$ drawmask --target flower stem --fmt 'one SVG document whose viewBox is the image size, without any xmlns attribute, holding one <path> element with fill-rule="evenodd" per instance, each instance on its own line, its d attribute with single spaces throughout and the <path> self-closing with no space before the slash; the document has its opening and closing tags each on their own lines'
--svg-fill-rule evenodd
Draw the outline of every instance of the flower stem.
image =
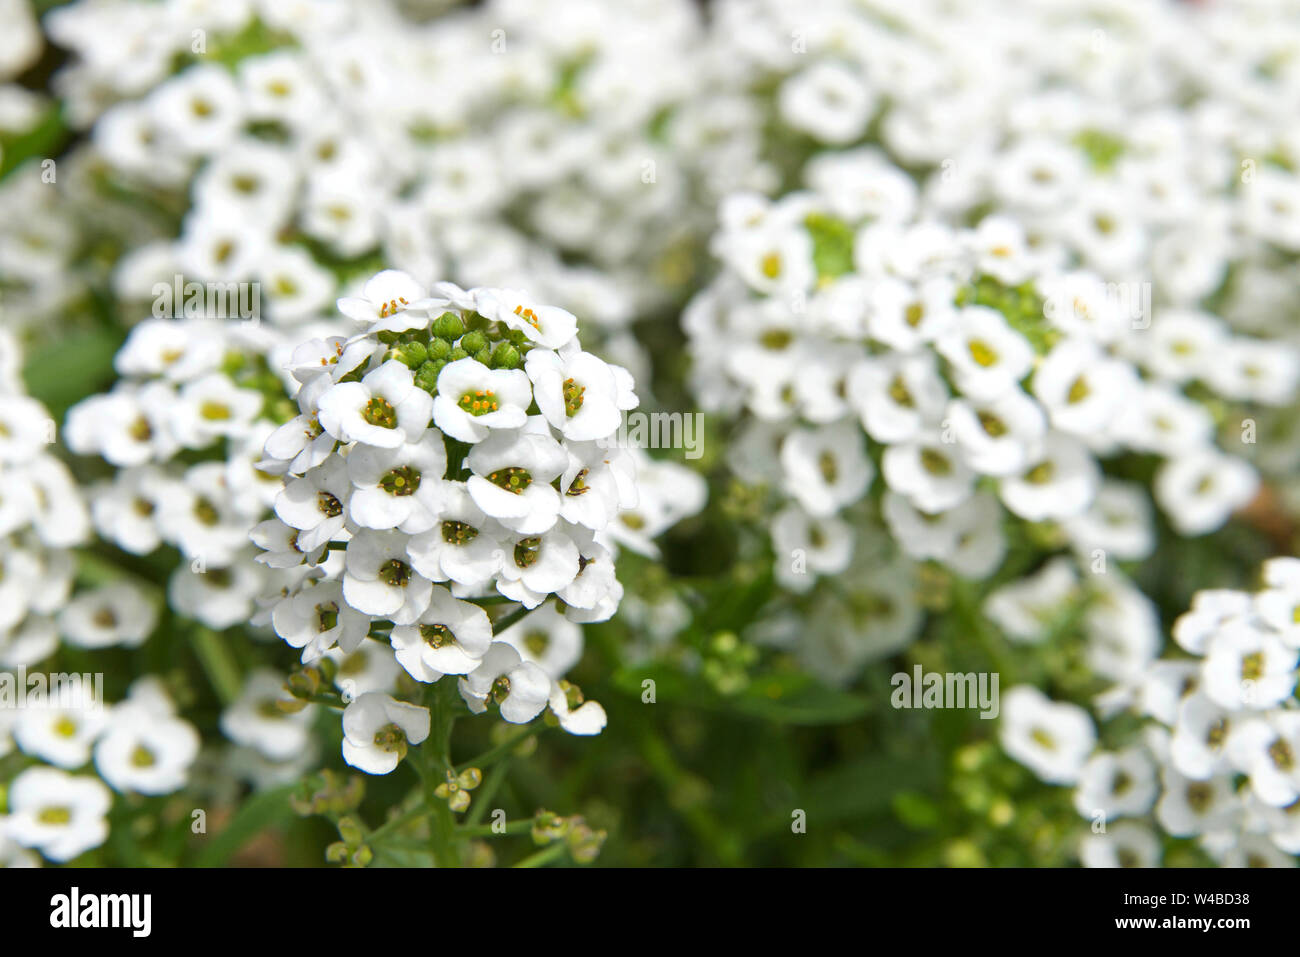
<svg viewBox="0 0 1300 957">
<path fill-rule="evenodd" d="M 513 866 L 517 868 L 532 868 L 541 867 L 556 861 L 567 854 L 567 845 L 562 839 L 525 858 Z"/>
<path fill-rule="evenodd" d="M 505 630 L 524 618 L 536 609 L 530 609 L 521 605 L 520 607 L 493 622 L 493 631 L 494 635 L 498 635 Z"/>
<path fill-rule="evenodd" d="M 190 633 L 191 644 L 210 683 L 223 705 L 229 705 L 238 698 L 243 684 L 238 665 L 230 651 L 228 643 L 212 630 L 202 627 L 196 627 Z"/>
<path fill-rule="evenodd" d="M 539 734 L 546 730 L 547 726 L 541 721 L 536 721 L 518 733 L 511 736 L 500 744 L 477 756 L 462 763 L 462 769 L 472 767 L 483 768 L 504 757 L 508 756 L 517 746 L 531 737 Z"/>
</svg>

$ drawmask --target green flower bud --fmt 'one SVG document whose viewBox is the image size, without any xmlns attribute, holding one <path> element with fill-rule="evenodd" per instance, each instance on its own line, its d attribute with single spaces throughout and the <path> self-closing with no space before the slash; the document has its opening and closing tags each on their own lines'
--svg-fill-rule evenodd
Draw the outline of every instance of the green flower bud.
<svg viewBox="0 0 1300 957">
<path fill-rule="evenodd" d="M 428 350 L 422 342 L 412 341 L 401 345 L 399 357 L 410 369 L 418 368 L 428 357 Z"/>
<path fill-rule="evenodd" d="M 416 386 L 431 394 L 436 390 L 437 380 L 442 367 L 446 364 L 443 359 L 425 361 L 415 373 L 414 379 Z"/>
<path fill-rule="evenodd" d="M 513 369 L 518 367 L 521 358 L 519 350 L 507 342 L 501 342 L 492 353 L 490 365 L 497 369 Z"/>
<path fill-rule="evenodd" d="M 469 353 L 464 349 L 459 347 L 452 350 L 447 357 L 447 361 L 452 362 L 468 357 Z"/>
<path fill-rule="evenodd" d="M 449 340 L 441 338 L 435 338 L 429 344 L 427 351 L 429 359 L 444 359 L 452 350 L 452 345 Z"/>
<path fill-rule="evenodd" d="M 474 331 L 465 334 L 460 343 L 460 347 L 470 354 L 475 354 L 487 347 L 487 338 L 481 331 Z"/>
<path fill-rule="evenodd" d="M 450 340 L 458 338 L 464 334 L 465 328 L 463 321 L 457 314 L 450 312 L 445 312 L 432 323 L 433 335 Z"/>
<path fill-rule="evenodd" d="M 477 361 L 484 365 L 490 365 L 491 359 L 491 353 L 486 347 L 474 353 L 473 356 Z"/>
</svg>

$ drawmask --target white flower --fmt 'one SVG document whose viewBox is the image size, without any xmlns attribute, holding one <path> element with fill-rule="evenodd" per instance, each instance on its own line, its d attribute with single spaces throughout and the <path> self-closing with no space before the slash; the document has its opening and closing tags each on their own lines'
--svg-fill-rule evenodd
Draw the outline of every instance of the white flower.
<svg viewBox="0 0 1300 957">
<path fill-rule="evenodd" d="M 1075 808 L 1084 817 L 1094 819 L 1100 813 L 1106 819 L 1122 816 L 1135 816 L 1144 814 L 1150 810 L 1156 799 L 1158 791 L 1155 766 L 1150 756 L 1140 747 L 1133 747 L 1117 752 L 1100 752 L 1089 759 L 1080 774 L 1074 797 Z"/>
<path fill-rule="evenodd" d="M 389 269 L 377 273 L 366 282 L 361 298 L 345 297 L 336 301 L 339 311 L 354 321 L 367 324 L 371 332 L 388 331 L 396 332 L 425 327 L 428 323 L 428 296 L 419 283 L 409 275 L 398 270 Z"/>
<path fill-rule="evenodd" d="M 95 765 L 101 776 L 117 791 L 156 795 L 172 793 L 184 787 L 189 777 L 190 769 L 198 755 L 200 742 L 198 733 L 189 723 L 176 717 L 171 704 L 160 687 L 143 679 L 134 685 L 129 698 L 111 710 L 107 729 L 95 747 Z"/>
<path fill-rule="evenodd" d="M 1006 752 L 1035 772 L 1042 780 L 1052 783 L 1066 784 L 1076 782 L 1095 743 L 1096 735 L 1092 721 L 1087 712 L 1073 704 L 1053 702 L 1034 687 L 1023 685 L 1008 690 L 1003 697 L 1000 739 Z"/>
<path fill-rule="evenodd" d="M 1227 739 L 1227 754 L 1234 767 L 1249 776 L 1251 789 L 1258 798 L 1269 806 L 1282 808 L 1293 804 L 1300 796 L 1300 712 L 1282 711 L 1247 719 L 1236 724 Z"/>
<path fill-rule="evenodd" d="M 1108 357 L 1091 341 L 1067 338 L 1059 342 L 1037 367 L 1033 377 L 1033 393 L 1046 410 L 1054 428 L 1085 438 L 1103 433 L 1117 413 L 1128 403 L 1130 388 L 1135 382 L 1135 373 L 1128 364 Z"/>
<path fill-rule="evenodd" d="M 504 559 L 504 547 L 499 540 L 500 526 L 489 520 L 473 501 L 463 485 L 449 482 L 443 509 L 437 524 L 428 531 L 412 537 L 406 545 L 412 566 L 423 576 L 431 581 L 454 581 L 468 588 L 482 588 L 499 570 Z"/>
<path fill-rule="evenodd" d="M 157 521 L 165 539 L 177 545 L 187 558 L 201 558 L 207 562 L 220 565 L 231 562 L 235 554 L 247 544 L 248 522 L 237 510 L 229 488 L 224 462 L 203 462 L 188 468 L 183 482 L 172 482 L 163 492 L 157 512 Z"/>
<path fill-rule="evenodd" d="M 73 646 L 88 648 L 102 648 L 116 646 L 139 647 L 152 631 L 157 620 L 157 611 L 140 589 L 126 581 L 103 586 L 77 594 L 60 612 L 58 620 L 61 634 Z"/>
<path fill-rule="evenodd" d="M 476 669 L 459 680 L 459 690 L 468 707 L 475 713 L 485 713 L 489 704 L 498 704 L 502 720 L 520 725 L 529 722 L 544 710 L 550 697 L 552 682 L 541 668 L 530 662 L 524 662 L 513 647 L 503 642 L 492 642 Z"/>
<path fill-rule="evenodd" d="M 0 463 L 11 464 L 30 461 L 54 439 L 54 423 L 41 403 L 22 395 L 0 395 Z"/>
<path fill-rule="evenodd" d="M 1046 419 L 1041 407 L 1018 387 L 1013 386 L 992 399 L 976 402 L 956 398 L 948 404 L 943 422 L 957 444 L 962 458 L 971 469 L 986 475 L 1007 476 L 1021 472 L 1041 455 L 1043 439 L 1047 430 Z"/>
<path fill-rule="evenodd" d="M 561 497 L 552 484 L 565 470 L 570 460 L 564 448 L 549 435 L 530 431 L 494 433 L 471 449 L 466 461 L 474 473 L 467 481 L 466 488 L 473 501 L 486 515 L 496 519 L 504 526 L 522 534 L 541 534 L 554 526 L 560 513 Z"/>
<path fill-rule="evenodd" d="M 525 361 L 526 374 L 532 383 L 536 402 L 543 416 L 568 439 L 576 441 L 596 440 L 609 435 L 617 429 L 621 420 L 618 388 L 612 368 L 597 357 L 585 352 L 559 353 L 543 349 L 532 349 L 527 355 Z"/>
<path fill-rule="evenodd" d="M 348 604 L 359 611 L 372 616 L 391 619 L 397 624 L 408 624 L 416 620 L 428 607 L 431 597 L 431 582 L 412 567 L 412 561 L 407 554 L 408 537 L 398 532 L 362 530 L 351 539 L 346 550 L 346 569 L 343 581 L 343 595 Z"/>
<path fill-rule="evenodd" d="M 1060 433 L 1050 432 L 1044 440 L 1041 454 L 1022 475 L 1002 479 L 999 493 L 1008 510 L 1022 518 L 1034 522 L 1052 519 L 1067 519 L 1082 513 L 1092 503 L 1101 480 L 1101 472 L 1095 459 L 1079 442 Z"/>
<path fill-rule="evenodd" d="M 360 382 L 345 382 L 337 384 L 321 395 L 318 401 L 320 426 L 337 439 L 347 442 L 355 441 L 382 448 L 394 448 L 420 440 L 429 424 L 433 401 L 429 394 L 415 385 L 411 371 L 406 365 L 396 360 L 390 360 L 363 377 Z"/>
<path fill-rule="evenodd" d="M 1274 707 L 1290 696 L 1296 684 L 1298 652 L 1285 646 L 1274 634 L 1264 631 L 1240 618 L 1223 624 L 1207 643 L 1202 670 L 1202 686 L 1212 701 L 1226 709 L 1260 709 Z"/>
<path fill-rule="evenodd" d="M 393 649 L 388 643 L 365 636 L 351 653 L 339 647 L 332 648 L 324 654 L 339 666 L 333 682 L 344 700 L 349 702 L 359 695 L 373 691 L 390 692 L 394 690 L 403 670 L 394 656 Z"/>
<path fill-rule="evenodd" d="M 501 594 L 520 602 L 529 608 L 536 608 L 549 594 L 560 591 L 573 582 L 581 570 L 580 554 L 577 546 L 569 535 L 556 527 L 540 535 L 515 536 L 504 542 L 505 555 L 497 582 L 497 589 Z"/>
<path fill-rule="evenodd" d="M 168 602 L 180 613 L 194 618 L 211 628 L 221 630 L 249 620 L 253 612 L 254 600 L 264 588 L 264 573 L 261 565 L 247 560 L 247 556 L 236 553 L 227 565 L 209 564 L 203 555 L 196 556 L 188 565 L 177 566 L 168 583 Z"/>
<path fill-rule="evenodd" d="M 1254 468 L 1246 462 L 1213 449 L 1191 451 L 1165 463 L 1155 475 L 1155 496 L 1176 531 L 1185 536 L 1196 536 L 1216 530 L 1224 523 L 1232 512 L 1248 504 L 1258 490 L 1259 478 Z"/>
<path fill-rule="evenodd" d="M 775 573 L 777 580 L 784 586 L 800 592 L 812 589 L 818 575 L 835 575 L 849 567 L 853 553 L 853 534 L 847 523 L 833 516 L 815 519 L 791 502 L 772 519 L 771 535 L 776 556 Z"/>
<path fill-rule="evenodd" d="M 635 459 L 627 450 L 620 448 L 603 448 L 600 443 L 569 443 L 565 444 L 569 462 L 560 478 L 561 501 L 560 515 L 565 521 L 597 531 L 604 529 L 621 509 L 634 508 L 638 503 Z"/>
<path fill-rule="evenodd" d="M 1170 835 L 1184 837 L 1231 829 L 1240 812 L 1241 806 L 1228 777 L 1220 776 L 1202 780 L 1193 780 L 1185 777 L 1169 766 L 1162 770 L 1163 791 L 1155 811 L 1158 822 Z"/>
<path fill-rule="evenodd" d="M 1217 705 L 1203 692 L 1196 691 L 1184 698 L 1179 706 L 1169 747 L 1170 762 L 1185 777 L 1203 780 L 1228 770 L 1226 744 L 1235 721 L 1228 710 Z"/>
<path fill-rule="evenodd" d="M 435 585 L 429 606 L 413 624 L 394 626 L 390 636 L 397 660 L 414 679 L 423 682 L 434 682 L 445 674 L 465 675 L 476 668 L 493 640 L 492 626 L 486 612 L 476 605 L 456 598 L 445 588 Z"/>
<path fill-rule="evenodd" d="M 428 709 L 397 700 L 380 692 L 368 692 L 357 697 L 344 711 L 342 755 L 348 764 L 370 774 L 387 774 L 394 770 L 406 754 L 408 745 L 421 743 L 428 737 L 430 729 L 430 714 Z"/>
<path fill-rule="evenodd" d="M 781 118 L 790 126 L 810 134 L 823 142 L 840 145 L 851 143 L 862 136 L 875 109 L 875 97 L 860 77 L 843 65 L 832 61 L 817 60 L 811 66 L 787 79 L 779 91 L 778 102 Z"/>
<path fill-rule="evenodd" d="M 554 681 L 548 701 L 550 708 L 563 729 L 570 734 L 585 736 L 600 734 L 607 722 L 606 714 L 599 702 L 592 700 L 583 700 L 581 693 L 564 681 Z"/>
<path fill-rule="evenodd" d="M 94 525 L 99 534 L 127 552 L 138 555 L 148 554 L 158 547 L 162 540 L 154 515 L 165 495 L 168 480 L 162 471 L 152 466 L 142 466 L 118 471 L 110 484 L 97 486 L 91 490 L 91 513 Z"/>
<path fill-rule="evenodd" d="M 65 686 L 56 691 L 51 687 L 50 699 L 40 704 L 30 704 L 19 712 L 12 733 L 15 742 L 21 750 L 62 768 L 70 770 L 83 766 L 90 758 L 92 745 L 105 727 L 105 714 L 99 702 L 90 699 L 91 689 Z"/>
<path fill-rule="evenodd" d="M 340 535 L 348 517 L 348 504 L 353 491 L 353 485 L 349 478 L 349 464 L 340 458 L 331 458 L 321 465 L 288 483 L 275 499 L 275 511 L 280 520 L 299 531 L 294 546 L 305 553 L 315 552 Z"/>
<path fill-rule="evenodd" d="M 94 776 L 75 776 L 50 768 L 38 767 L 25 770 L 14 779 L 8 793 L 9 815 L 5 822 L 5 835 L 22 846 L 37 849 L 48 859 L 58 862 L 68 861 L 104 842 L 108 835 L 107 813 L 111 804 L 111 792 Z"/>
<path fill-rule="evenodd" d="M 524 293 L 509 289 L 483 288 L 474 291 L 476 310 L 484 316 L 500 322 L 511 329 L 523 332 L 527 338 L 548 349 L 558 350 L 574 339 L 577 331 L 576 318 L 564 309 L 536 302 Z"/>
<path fill-rule="evenodd" d="M 911 441 L 888 446 L 883 455 L 881 464 L 882 474 L 891 489 L 907 496 L 912 505 L 923 512 L 931 514 L 942 512 L 959 505 L 971 495 L 976 475 L 960 460 L 955 445 L 943 442 L 938 431 L 926 430 Z"/>
<path fill-rule="evenodd" d="M 1160 842 L 1151 828 L 1134 822 L 1120 821 L 1101 834 L 1088 833 L 1081 839 L 1079 853 L 1082 865 L 1090 868 L 1155 867 L 1160 864 Z"/>
<path fill-rule="evenodd" d="M 175 402 L 170 406 L 168 424 L 177 441 L 187 448 L 202 448 L 223 437 L 239 436 L 245 432 L 261 411 L 264 402 L 261 394 L 253 390 L 240 388 L 227 376 L 221 373 L 211 373 L 199 379 L 186 383 L 182 386 Z"/>
<path fill-rule="evenodd" d="M 471 357 L 448 363 L 439 374 L 437 385 L 438 394 L 433 401 L 434 422 L 445 434 L 464 442 L 474 443 L 484 440 L 493 429 L 518 429 L 528 420 L 526 410 L 534 398 L 527 374 L 521 370 L 491 369 Z"/>
<path fill-rule="evenodd" d="M 790 494 L 814 517 L 825 517 L 862 498 L 874 475 L 874 469 L 866 454 L 862 432 L 853 421 L 846 420 L 835 424 L 812 429 L 801 428 L 792 431 L 781 445 L 780 454 L 784 485 Z"/>
<path fill-rule="evenodd" d="M 347 458 L 347 472 L 355 489 L 347 505 L 347 512 L 352 521 L 363 528 L 380 529 L 396 528 L 408 534 L 415 534 L 430 530 L 442 508 L 445 489 L 443 479 L 447 466 L 445 447 L 441 435 L 431 429 L 418 442 L 387 450 L 358 445 Z"/>
<path fill-rule="evenodd" d="M 336 645 L 350 654 L 368 633 L 370 618 L 354 609 L 344 600 L 342 584 L 333 580 L 308 586 L 277 603 L 271 616 L 276 633 L 292 647 L 302 649 L 302 663 L 314 661 Z"/>
<path fill-rule="evenodd" d="M 1078 597 L 1078 578 L 1071 563 L 1067 558 L 1059 557 L 1048 562 L 1037 572 L 1019 581 L 1010 583 L 993 591 L 986 600 L 983 609 L 984 613 L 1004 631 L 1010 640 L 1025 642 L 1038 642 L 1046 637 L 1049 626 L 1059 619 L 1071 601 Z"/>
<path fill-rule="evenodd" d="M 939 375 L 932 353 L 927 351 L 908 355 L 892 355 L 864 360 L 854 366 L 849 375 L 847 385 L 850 402 L 861 418 L 862 426 L 871 438 L 881 443 L 905 442 L 916 438 L 922 430 L 937 423 L 948 398 L 947 389 Z"/>
<path fill-rule="evenodd" d="M 1120 560 L 1139 560 L 1147 558 L 1156 546 L 1151 505 L 1145 491 L 1137 484 L 1105 479 L 1090 507 L 1085 512 L 1066 520 L 1064 524 L 1074 547 L 1084 559 L 1090 560 L 1096 550 Z"/>
<path fill-rule="evenodd" d="M 953 303 L 955 292 L 954 283 L 945 276 L 927 277 L 915 286 L 892 276 L 886 276 L 870 284 L 867 330 L 871 337 L 901 352 L 912 354 L 925 344 L 933 342 L 949 330 L 956 320 L 957 311 Z"/>
<path fill-rule="evenodd" d="M 279 707 L 279 702 L 290 700 L 284 688 L 282 676 L 272 670 L 258 670 L 249 675 L 239 698 L 221 713 L 220 729 L 234 742 L 254 749 L 269 761 L 288 762 L 306 750 L 310 737 L 310 724 L 315 715 L 313 705 L 292 713 Z"/>
<path fill-rule="evenodd" d="M 1030 371 L 1034 356 L 1033 350 L 1024 337 L 1010 327 L 1002 315 L 993 309 L 981 306 L 969 306 L 960 310 L 952 328 L 939 337 L 935 347 L 951 366 L 958 386 L 969 398 L 986 400 L 995 398 L 1012 387 Z"/>
</svg>

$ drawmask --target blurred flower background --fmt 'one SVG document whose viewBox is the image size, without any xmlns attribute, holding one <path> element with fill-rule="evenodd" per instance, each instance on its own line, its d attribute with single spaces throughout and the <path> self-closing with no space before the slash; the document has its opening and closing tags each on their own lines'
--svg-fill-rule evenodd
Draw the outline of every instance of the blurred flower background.
<svg viewBox="0 0 1300 957">
<path fill-rule="evenodd" d="M 1300 533 L 1300 4 L 1293 0 L 709 0 L 0 0 L 0 864 L 453 866 L 458 865 L 1293 866 L 1300 851 Z"/>
</svg>

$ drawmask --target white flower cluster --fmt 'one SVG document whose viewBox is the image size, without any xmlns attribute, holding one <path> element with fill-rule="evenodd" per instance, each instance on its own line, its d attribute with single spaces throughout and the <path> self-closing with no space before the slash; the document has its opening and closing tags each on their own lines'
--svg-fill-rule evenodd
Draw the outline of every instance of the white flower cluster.
<svg viewBox="0 0 1300 957">
<path fill-rule="evenodd" d="M 71 3 L 43 20 L 52 39 L 73 53 L 56 80 L 70 123 L 92 129 L 88 157 L 75 166 L 74 208 L 111 185 L 184 214 L 178 237 L 122 211 L 86 223 L 87 230 L 131 227 L 128 252 L 115 277 L 121 298 L 146 301 L 153 284 L 178 274 L 202 282 L 260 282 L 267 318 L 288 325 L 326 312 L 338 292 L 335 264 L 379 258 L 428 283 L 447 275 L 466 285 L 526 285 L 546 301 L 558 302 L 598 324 L 620 325 L 683 287 L 693 274 L 686 244 L 706 228 L 708 204 L 695 204 L 692 184 L 754 185 L 759 116 L 739 103 L 703 94 L 693 79 L 703 31 L 697 10 L 687 1 L 500 0 L 423 23 L 411 22 L 385 0 L 285 3 L 275 0 L 180 4 L 115 0 Z"/>
<path fill-rule="evenodd" d="M 1028 685 L 1009 690 L 1003 701 L 1002 742 L 1008 752 L 1048 782 L 1075 786 L 1074 806 L 1095 825 L 1079 851 L 1087 866 L 1158 866 L 1161 843 L 1149 823 L 1149 814 L 1167 835 L 1195 839 L 1209 856 L 1225 866 L 1294 866 L 1300 851 L 1300 829 L 1295 812 L 1300 806 L 1300 716 L 1295 697 L 1300 647 L 1300 559 L 1276 558 L 1263 565 L 1263 588 L 1254 594 L 1226 589 L 1201 590 L 1173 628 L 1173 639 L 1187 656 L 1156 658 L 1158 648 L 1124 682 L 1097 700 L 1102 718 L 1111 718 L 1121 706 L 1149 720 L 1136 740 L 1117 750 L 1099 749 L 1092 717 L 1077 705 L 1052 701 Z M 1040 589 L 1041 610 L 1059 609 L 1063 596 L 1049 603 L 1046 589 Z M 1133 633 L 1122 622 L 1112 621 L 1112 637 Z"/>
<path fill-rule="evenodd" d="M 227 320 L 150 318 L 135 326 L 114 360 L 119 378 L 109 392 L 94 395 L 70 409 L 63 437 L 69 449 L 81 455 L 99 455 L 116 469 L 111 479 L 88 488 L 94 527 L 100 537 L 132 555 L 148 555 L 165 543 L 178 549 L 183 557 L 169 584 L 169 599 L 176 610 L 213 628 L 222 629 L 253 618 L 256 596 L 267 586 L 265 570 L 253 562 L 248 531 L 267 513 L 280 487 L 279 477 L 257 469 L 264 441 L 293 410 L 284 380 L 274 371 L 279 363 L 279 337 L 267 327 Z"/>
<path fill-rule="evenodd" d="M 913 220 L 915 200 L 910 179 L 872 149 L 818 156 L 808 179 L 840 186 L 792 194 L 774 203 L 745 193 L 724 201 L 715 249 L 726 269 L 685 313 L 696 393 L 706 407 L 742 416 L 741 434 L 731 451 L 731 465 L 744 480 L 776 489 L 789 500 L 773 520 L 778 578 L 791 589 L 807 591 L 819 574 L 836 574 L 852 562 L 854 539 L 849 510 L 868 495 L 878 465 L 884 484 L 878 508 L 899 546 L 914 559 L 937 560 L 964 577 L 983 578 L 999 568 L 1005 549 L 1001 506 L 1026 523 L 1057 523 L 1063 538 L 1085 555 L 1099 548 L 1116 559 L 1141 559 L 1154 547 L 1150 507 L 1142 486 L 1104 478 L 1099 462 L 1127 451 L 1164 460 L 1154 472 L 1154 496 L 1178 532 L 1190 536 L 1212 531 L 1253 497 L 1259 480 L 1252 465 L 1215 447 L 1215 415 L 1220 399 L 1279 405 L 1294 398 L 1300 367 L 1294 348 L 1237 334 L 1213 316 L 1168 310 L 1144 317 L 1128 313 L 1104 277 L 1034 248 L 1015 219 L 991 215 L 971 229 Z"/>
<path fill-rule="evenodd" d="M 295 349 L 290 360 L 300 414 L 268 436 L 261 470 L 284 475 L 272 518 L 253 529 L 261 563 L 297 573 L 270 613 L 275 631 L 310 663 L 334 648 L 353 653 L 382 621 L 398 665 L 418 683 L 456 674 L 463 699 L 474 713 L 496 704 L 505 721 L 525 724 L 549 706 L 563 727 L 576 734 L 598 733 L 605 712 L 561 679 L 580 651 L 579 623 L 605 620 L 615 612 L 623 591 L 614 570 L 614 542 L 606 532 L 620 509 L 637 505 L 634 459 L 614 442 L 623 412 L 638 404 L 629 373 L 580 350 L 574 315 L 510 290 L 436 284 L 431 293 L 406 274 L 390 269 L 370 279 L 361 298 L 341 299 L 340 309 L 364 328 L 357 336 L 307 340 Z M 369 690 L 353 699 L 344 716 L 345 759 L 370 773 L 391 772 L 405 743 L 418 743 L 428 732 L 428 711 Z M 531 612 L 554 595 L 564 611 L 538 612 L 499 635 L 484 606 L 505 599 Z"/>
<path fill-rule="evenodd" d="M 83 495 L 64 463 L 50 452 L 56 439 L 56 424 L 42 404 L 28 396 L 17 373 L 19 351 L 11 335 L 0 330 L 0 508 L 0 668 L 26 666 L 47 657 L 57 646 L 60 630 L 74 643 L 93 646 L 98 642 L 92 623 L 84 621 L 85 598 L 68 603 L 76 567 L 72 549 L 86 540 L 91 528 Z M 133 595 L 123 595 L 123 600 L 130 605 Z"/>
<path fill-rule="evenodd" d="M 46 763 L 30 766 L 16 775 L 8 787 L 8 813 L 0 816 L 0 864 L 36 864 L 36 860 L 13 848 L 6 854 L 6 843 L 38 850 L 50 861 L 65 862 L 103 843 L 108 834 L 107 814 L 113 799 L 107 785 L 121 794 L 162 795 L 173 793 L 186 785 L 201 744 L 196 729 L 177 715 L 172 701 L 158 679 L 147 677 L 132 683 L 127 699 L 111 707 L 94 699 L 90 683 L 49 688 L 48 697 L 24 707 L 0 709 L 0 758 L 16 747 L 24 754 Z M 98 775 L 77 772 L 92 762 Z"/>
<path fill-rule="evenodd" d="M 1299 36 L 1296 0 L 1244 0 L 1228 4 L 1109 0 L 990 0 L 958 5 L 928 0 L 900 7 L 885 0 L 820 0 L 795 6 L 776 0 L 720 0 L 707 47 L 715 69 L 759 104 L 780 132 L 805 136 L 812 148 L 836 149 L 875 140 L 914 175 L 926 213 L 957 224 L 986 209 L 1017 216 L 1046 248 L 1062 244 L 1078 253 L 1085 266 L 1117 280 L 1149 275 L 1162 304 L 1192 308 L 1233 274 L 1231 318 L 1277 331 L 1288 325 L 1268 307 L 1295 297 L 1296 279 L 1277 268 L 1300 251 L 1300 135 L 1293 118 L 1300 99 Z M 826 169 L 846 203 L 862 202 L 853 180 Z"/>
</svg>

